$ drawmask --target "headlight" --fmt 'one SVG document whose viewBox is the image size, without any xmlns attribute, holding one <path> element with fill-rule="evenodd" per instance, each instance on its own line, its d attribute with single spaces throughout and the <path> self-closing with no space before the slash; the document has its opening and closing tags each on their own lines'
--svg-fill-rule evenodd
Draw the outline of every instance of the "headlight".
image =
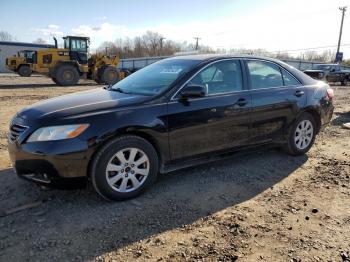
<svg viewBox="0 0 350 262">
<path fill-rule="evenodd" d="M 89 125 L 87 124 L 80 124 L 76 125 L 71 125 L 53 126 L 40 128 L 35 131 L 29 138 L 26 142 L 46 141 L 61 140 L 68 139 L 76 137 L 82 133 Z"/>
</svg>

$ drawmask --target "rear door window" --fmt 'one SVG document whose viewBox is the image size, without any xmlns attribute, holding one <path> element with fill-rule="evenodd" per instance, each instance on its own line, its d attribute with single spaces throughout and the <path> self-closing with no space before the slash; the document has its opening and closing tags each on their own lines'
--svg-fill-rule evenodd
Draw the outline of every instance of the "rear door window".
<svg viewBox="0 0 350 262">
<path fill-rule="evenodd" d="M 286 70 L 284 69 L 282 69 L 282 73 L 284 84 L 284 86 L 291 86 L 300 85 L 300 82 L 292 75 Z"/>
<path fill-rule="evenodd" d="M 253 60 L 248 60 L 247 63 L 251 85 L 252 89 L 257 89 L 283 86 L 283 80 L 281 72 L 278 66 L 272 63 L 267 62 L 263 61 Z"/>
</svg>

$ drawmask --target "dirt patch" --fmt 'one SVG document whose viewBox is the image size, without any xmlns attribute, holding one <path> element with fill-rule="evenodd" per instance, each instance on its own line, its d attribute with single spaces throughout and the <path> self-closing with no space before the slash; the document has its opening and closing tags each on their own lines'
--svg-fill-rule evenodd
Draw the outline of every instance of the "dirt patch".
<svg viewBox="0 0 350 262">
<path fill-rule="evenodd" d="M 350 251 L 350 211 L 349 207 L 350 191 L 350 130 L 341 127 L 344 122 L 349 121 L 350 103 L 350 87 L 335 87 L 335 112 L 331 123 L 317 138 L 315 145 L 307 155 L 299 157 L 291 157 L 275 149 L 254 152 L 209 164 L 182 170 L 161 176 L 156 184 L 143 195 L 134 200 L 112 203 L 103 201 L 91 188 L 71 191 L 44 190 L 30 183 L 17 179 L 11 169 L 7 153 L 6 133 L 10 119 L 20 109 L 39 100 L 69 93 L 99 87 L 88 81 L 83 81 L 82 85 L 71 87 L 59 87 L 52 85 L 51 80 L 44 77 L 23 78 L 10 75 L 0 76 L 0 215 L 0 261 L 7 261 L 181 261 L 349 261 Z"/>
</svg>

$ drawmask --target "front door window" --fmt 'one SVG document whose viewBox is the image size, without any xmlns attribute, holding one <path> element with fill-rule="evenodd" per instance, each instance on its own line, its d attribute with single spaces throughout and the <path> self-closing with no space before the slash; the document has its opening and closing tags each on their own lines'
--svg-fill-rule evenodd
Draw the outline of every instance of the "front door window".
<svg viewBox="0 0 350 262">
<path fill-rule="evenodd" d="M 233 92 L 242 90 L 242 75 L 241 68 L 239 60 L 226 60 L 215 63 L 204 69 L 193 78 L 189 83 L 197 85 L 202 85 L 206 87 L 208 96 L 213 95 Z"/>
</svg>

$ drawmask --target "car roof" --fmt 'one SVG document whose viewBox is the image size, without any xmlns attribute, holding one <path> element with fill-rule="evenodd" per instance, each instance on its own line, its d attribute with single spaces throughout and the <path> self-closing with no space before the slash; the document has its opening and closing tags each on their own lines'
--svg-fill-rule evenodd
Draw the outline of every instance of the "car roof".
<svg viewBox="0 0 350 262">
<path fill-rule="evenodd" d="M 315 65 L 319 65 L 330 66 L 337 65 L 339 64 L 334 64 L 328 63 L 330 64 L 324 64 L 320 63 L 319 64 L 315 64 Z"/>
<path fill-rule="evenodd" d="M 254 59 L 267 60 L 275 62 L 282 63 L 279 60 L 267 57 L 258 56 L 243 54 L 197 54 L 193 55 L 184 55 L 174 56 L 167 59 L 174 59 L 192 60 L 203 61 L 210 61 L 228 58 L 245 58 Z"/>
</svg>

